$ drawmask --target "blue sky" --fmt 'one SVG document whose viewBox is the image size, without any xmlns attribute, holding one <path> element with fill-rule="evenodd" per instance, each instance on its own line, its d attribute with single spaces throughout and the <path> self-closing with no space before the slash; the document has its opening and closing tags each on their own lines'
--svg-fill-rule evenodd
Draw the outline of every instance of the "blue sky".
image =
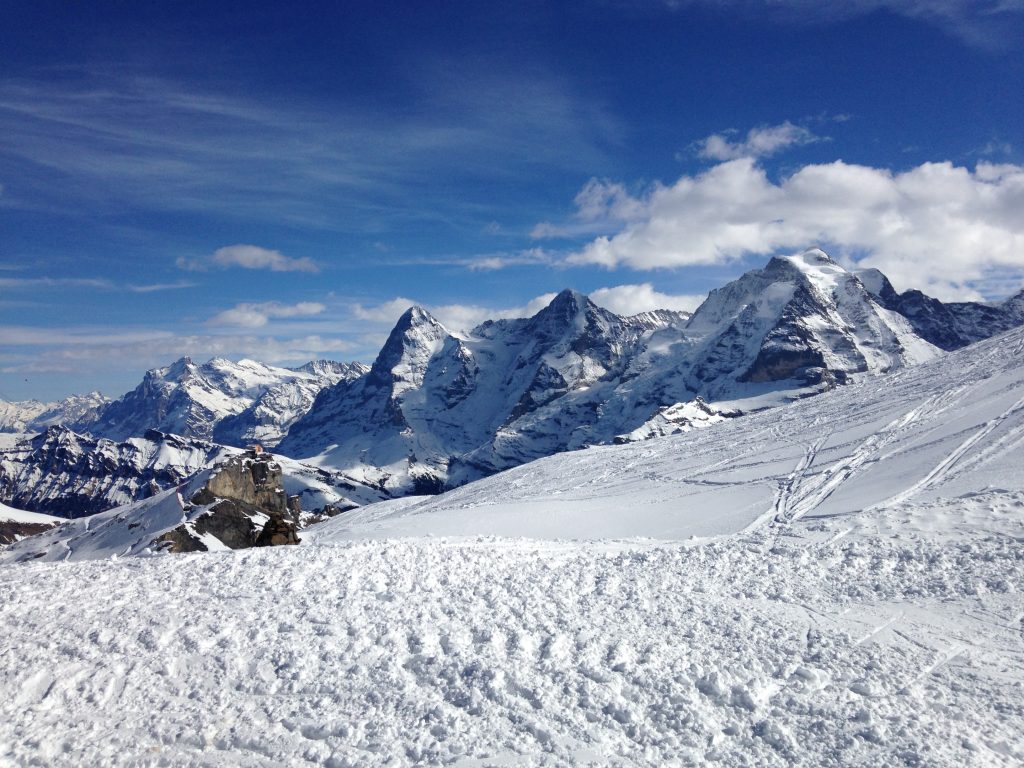
<svg viewBox="0 0 1024 768">
<path fill-rule="evenodd" d="M 1024 0 L 855 0 L 840 5 L 794 0 L 393 3 L 69 3 L 37 1 L 8 5 L 0 43 L 0 399 L 49 398 L 96 388 L 115 396 L 136 384 L 145 369 L 187 354 L 202 360 L 217 354 L 291 365 L 315 357 L 371 360 L 394 320 L 410 302 L 421 303 L 453 327 L 535 311 L 557 290 L 573 286 L 620 313 L 664 305 L 691 309 L 705 292 L 776 254 L 819 245 L 849 264 L 872 264 L 889 273 L 898 288 L 918 287 L 944 298 L 1001 298 L 1024 283 Z"/>
</svg>

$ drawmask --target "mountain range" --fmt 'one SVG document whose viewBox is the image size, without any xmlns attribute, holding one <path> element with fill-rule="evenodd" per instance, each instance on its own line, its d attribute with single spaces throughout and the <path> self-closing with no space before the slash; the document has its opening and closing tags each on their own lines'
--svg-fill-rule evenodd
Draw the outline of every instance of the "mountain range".
<svg viewBox="0 0 1024 768">
<path fill-rule="evenodd" d="M 293 369 L 217 359 L 198 365 L 187 358 L 148 372 L 140 385 L 116 401 L 96 405 L 57 428 L 0 452 L 0 499 L 34 511 L 71 515 L 91 513 L 162 490 L 226 455 L 223 448 L 258 442 L 350 486 L 348 502 L 441 491 L 544 456 L 600 444 L 627 442 L 712 426 L 725 420 L 915 365 L 1024 323 L 1024 291 L 999 304 L 944 303 L 913 290 L 899 294 L 878 270 L 849 271 L 818 249 L 776 259 L 713 292 L 694 313 L 658 311 L 623 317 L 601 308 L 580 292 L 565 289 L 534 317 L 488 321 L 469 331 L 449 330 L 420 306 L 404 312 L 372 365 L 318 361 Z"/>
</svg>

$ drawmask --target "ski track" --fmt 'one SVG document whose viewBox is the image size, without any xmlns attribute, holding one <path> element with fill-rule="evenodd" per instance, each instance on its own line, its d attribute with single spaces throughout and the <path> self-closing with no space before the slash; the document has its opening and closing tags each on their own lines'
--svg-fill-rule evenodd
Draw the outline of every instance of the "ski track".
<svg viewBox="0 0 1024 768">
<path fill-rule="evenodd" d="M 1024 408 L 1024 398 L 1021 398 L 1003 412 L 988 422 L 960 444 L 946 456 L 921 480 L 915 483 L 905 490 L 876 505 L 876 508 L 892 506 L 905 502 L 921 492 L 942 481 L 968 452 L 1000 426 L 1012 415 Z M 1023 430 L 1019 426 L 1012 434 L 1015 438 L 1019 436 Z M 975 461 L 981 461 L 980 457 Z"/>
</svg>

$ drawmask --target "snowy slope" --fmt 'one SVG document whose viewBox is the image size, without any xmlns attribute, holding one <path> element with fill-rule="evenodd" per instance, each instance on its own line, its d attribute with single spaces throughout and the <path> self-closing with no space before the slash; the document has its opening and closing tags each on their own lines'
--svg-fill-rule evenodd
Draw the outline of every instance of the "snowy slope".
<svg viewBox="0 0 1024 768">
<path fill-rule="evenodd" d="M 633 445 L 597 447 L 540 460 L 382 516 L 367 508 L 325 523 L 322 534 L 333 540 L 426 535 L 490 535 L 565 538 L 651 537 L 673 539 L 731 534 L 774 518 L 786 520 L 844 515 L 875 505 L 928 502 L 994 488 L 1024 493 L 1024 468 L 1018 451 L 1024 440 L 1024 329 L 1020 329 L 882 379 L 875 378 L 787 406 L 722 422 L 710 428 Z"/>
<path fill-rule="evenodd" d="M 541 766 L 671 765 L 842 766 L 1016 766 L 1024 759 L 1022 719 L 1024 572 L 1019 546 L 1024 498 L 1008 503 L 970 496 L 948 515 L 971 526 L 946 539 L 893 516 L 894 529 L 845 531 L 849 524 L 814 532 L 799 522 L 779 536 L 760 531 L 700 546 L 511 541 L 501 539 L 370 541 L 340 545 L 67 563 L 28 563 L 0 569 L 0 613 L 6 651 L 0 660 L 0 761 L 14 764 L 232 766 L 536 765 Z"/>
<path fill-rule="evenodd" d="M 63 522 L 60 518 L 16 509 L 0 504 L 0 546 L 16 542 L 27 536 L 35 535 Z"/>
<path fill-rule="evenodd" d="M 16 509 L 0 503 L 0 522 L 11 522 L 35 524 L 55 524 L 64 522 L 64 519 L 43 514 Z"/>
<path fill-rule="evenodd" d="M 80 431 L 118 441 L 141 435 L 150 429 L 204 439 L 216 438 L 219 442 L 240 446 L 258 439 L 271 447 L 309 407 L 320 390 L 341 380 L 362 375 L 366 369 L 363 365 L 316 361 L 297 369 L 279 368 L 251 360 L 231 361 L 217 357 L 200 365 L 185 357 L 168 366 L 148 371 L 139 387 L 104 407 L 95 419 L 85 419 L 69 425 Z"/>
<path fill-rule="evenodd" d="M 0 432 L 21 433 L 33 433 L 42 431 L 51 426 L 94 419 L 100 409 L 111 401 L 97 391 L 83 395 L 73 395 L 56 402 L 45 403 L 35 400 L 12 402 L 0 400 Z"/>
<path fill-rule="evenodd" d="M 229 766 L 327 765 L 598 766 L 610 765 L 1016 766 L 1024 762 L 1024 622 L 1024 474 L 1020 450 L 1024 435 L 1024 329 L 930 363 L 706 429 L 623 446 L 593 448 L 535 462 L 432 499 L 398 499 L 344 514 L 322 525 L 307 546 L 83 562 L 32 562 L 0 567 L 0 614 L 6 652 L 0 658 L 0 762 L 15 764 Z M 561 539 L 438 538 L 452 519 L 477 532 L 508 532 Z M 401 541 L 374 537 L 415 534 Z"/>
</svg>

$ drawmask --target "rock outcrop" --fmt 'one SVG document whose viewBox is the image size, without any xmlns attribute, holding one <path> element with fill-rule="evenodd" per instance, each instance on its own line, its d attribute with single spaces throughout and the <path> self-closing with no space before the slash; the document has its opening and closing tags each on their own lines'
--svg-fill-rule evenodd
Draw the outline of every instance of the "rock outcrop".
<svg viewBox="0 0 1024 768">
<path fill-rule="evenodd" d="M 211 549 L 211 538 L 224 547 L 234 549 L 299 543 L 298 530 L 300 510 L 297 497 L 288 497 L 284 489 L 282 468 L 269 453 L 250 451 L 246 455 L 233 457 L 212 471 L 203 486 L 190 497 L 186 511 L 187 521 L 159 537 L 158 546 L 165 551 L 174 552 L 205 551 Z"/>
</svg>

